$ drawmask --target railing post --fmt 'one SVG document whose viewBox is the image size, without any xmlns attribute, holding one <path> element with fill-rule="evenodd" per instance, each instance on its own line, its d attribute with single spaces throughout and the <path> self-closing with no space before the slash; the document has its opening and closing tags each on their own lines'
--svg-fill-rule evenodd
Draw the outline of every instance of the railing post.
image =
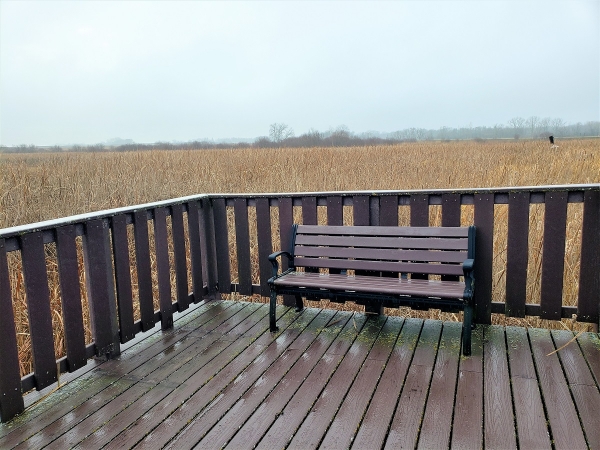
<svg viewBox="0 0 600 450">
<path fill-rule="evenodd" d="M 477 228 L 476 236 L 475 277 L 474 301 L 475 307 L 475 322 L 482 324 L 491 324 L 491 307 L 493 252 L 494 205 L 494 193 L 474 194 L 474 224 Z"/>
<path fill-rule="evenodd" d="M 580 272 L 577 316 L 579 320 L 583 320 L 591 322 L 595 324 L 595 331 L 598 332 L 600 317 L 600 205 L 600 190 L 584 192 L 584 204 L 581 251 Z"/>
<path fill-rule="evenodd" d="M 92 331 L 96 349 L 96 355 L 112 358 L 120 355 L 120 343 L 116 309 L 114 278 L 113 275 L 110 248 L 109 230 L 108 225 L 103 219 L 94 219 L 86 223 L 86 232 L 84 236 L 84 262 Z"/>
<path fill-rule="evenodd" d="M 24 403 L 22 394 L 17 343 L 9 275 L 7 256 L 4 239 L 0 239 L 0 330 L 2 330 L 2 337 L 0 341 L 0 422 L 7 422 L 16 415 L 24 411 Z"/>
</svg>

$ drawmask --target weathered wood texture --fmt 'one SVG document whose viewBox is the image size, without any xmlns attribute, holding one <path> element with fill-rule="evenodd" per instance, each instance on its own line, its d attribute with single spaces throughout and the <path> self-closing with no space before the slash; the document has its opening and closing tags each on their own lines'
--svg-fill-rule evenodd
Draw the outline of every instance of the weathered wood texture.
<svg viewBox="0 0 600 450">
<path fill-rule="evenodd" d="M 0 425 L 0 448 L 186 448 L 405 448 L 485 447 L 490 448 L 552 448 L 596 448 L 599 441 L 597 422 L 600 338 L 589 332 L 576 337 L 572 332 L 479 325 L 473 335 L 473 356 L 460 358 L 461 327 L 459 323 L 380 316 L 306 308 L 301 314 L 280 306 L 280 333 L 268 333 L 267 305 L 240 302 L 212 301 L 186 311 L 169 331 L 155 333 L 124 351 L 118 359 L 109 360 L 67 384 L 7 424 Z"/>
</svg>

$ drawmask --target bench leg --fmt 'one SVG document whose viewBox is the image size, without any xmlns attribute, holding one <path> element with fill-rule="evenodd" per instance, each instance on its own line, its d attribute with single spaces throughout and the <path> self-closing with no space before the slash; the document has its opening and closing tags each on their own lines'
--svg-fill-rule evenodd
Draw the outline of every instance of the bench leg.
<svg viewBox="0 0 600 450">
<path fill-rule="evenodd" d="M 301 296 L 299 295 L 295 295 L 296 306 L 295 311 L 298 312 L 302 311 L 303 309 L 303 301 Z"/>
<path fill-rule="evenodd" d="M 463 335 L 463 355 L 467 356 L 471 355 L 471 338 L 472 334 L 473 314 L 473 307 L 470 305 L 466 305 L 464 312 Z"/>
<path fill-rule="evenodd" d="M 270 294 L 270 305 L 269 314 L 270 328 L 270 332 L 276 332 L 280 329 L 276 326 L 276 305 L 277 295 L 274 289 L 271 289 Z"/>
<path fill-rule="evenodd" d="M 368 314 L 372 314 L 383 315 L 384 313 L 384 308 L 382 303 L 378 302 L 371 302 L 365 304 L 365 313 Z"/>
</svg>

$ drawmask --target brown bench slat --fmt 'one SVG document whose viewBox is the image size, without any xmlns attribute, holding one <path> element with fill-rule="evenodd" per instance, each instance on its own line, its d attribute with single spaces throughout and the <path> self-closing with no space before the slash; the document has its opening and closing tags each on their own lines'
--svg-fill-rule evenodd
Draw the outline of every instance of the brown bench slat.
<svg viewBox="0 0 600 450">
<path fill-rule="evenodd" d="M 321 275 L 323 274 L 295 272 L 283 276 L 275 280 L 274 284 L 278 286 L 308 287 L 359 292 L 378 292 L 397 295 L 414 295 L 430 297 L 451 298 L 462 298 L 464 291 L 464 283 L 458 282 L 451 282 L 379 277 L 361 276 L 351 277 L 340 274 Z"/>
<path fill-rule="evenodd" d="M 355 248 L 329 247 L 320 247 L 298 246 L 295 251 L 295 256 L 318 257 L 341 258 L 350 258 L 364 260 L 410 261 L 429 262 L 463 263 L 467 258 L 467 251 L 462 251 L 458 252 L 419 250 L 379 249 Z"/>
<path fill-rule="evenodd" d="M 415 273 L 425 273 L 441 275 L 463 275 L 462 266 L 446 264 L 409 263 L 395 262 L 351 260 L 342 260 L 302 257 L 296 257 L 294 260 L 296 267 L 307 267 L 362 270 Z"/>
<path fill-rule="evenodd" d="M 298 245 L 308 245 L 338 247 L 362 247 L 422 249 L 455 250 L 468 250 L 468 244 L 466 239 L 426 238 L 379 237 L 367 237 L 308 235 L 297 234 L 295 244 Z"/>
<path fill-rule="evenodd" d="M 424 227 L 393 227 L 364 226 L 359 229 L 357 227 L 337 226 L 312 226 L 298 225 L 297 234 L 308 234 L 317 235 L 321 234 L 330 235 L 355 236 L 395 236 L 399 237 L 403 236 L 408 237 L 416 236 L 441 237 L 451 237 L 464 238 L 468 236 L 468 227 Z"/>
</svg>

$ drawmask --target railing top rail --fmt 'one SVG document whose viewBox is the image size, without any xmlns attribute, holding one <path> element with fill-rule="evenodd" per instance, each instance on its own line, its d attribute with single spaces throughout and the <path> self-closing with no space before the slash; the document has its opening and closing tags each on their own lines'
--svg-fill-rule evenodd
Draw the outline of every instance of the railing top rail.
<svg viewBox="0 0 600 450">
<path fill-rule="evenodd" d="M 377 196 L 396 195 L 435 194 L 440 195 L 445 193 L 464 194 L 497 193 L 505 193 L 525 191 L 537 192 L 600 190 L 600 183 L 590 184 L 549 185 L 537 186 L 517 186 L 482 188 L 437 189 L 407 190 L 373 190 L 339 191 L 301 192 L 266 193 L 221 193 L 199 194 L 149 203 L 93 212 L 29 224 L 0 229 L 0 238 L 9 238 L 30 232 L 47 230 L 70 224 L 85 222 L 94 219 L 108 218 L 119 214 L 130 213 L 143 209 L 150 209 L 162 206 L 170 206 L 191 201 L 209 198 L 281 198 L 289 197 L 293 198 L 306 197 L 373 195 Z"/>
<path fill-rule="evenodd" d="M 132 213 L 139 210 L 156 208 L 162 206 L 170 206 L 196 200 L 208 198 L 207 194 L 199 194 L 190 196 L 182 197 L 143 204 L 111 209 L 76 215 L 29 224 L 1 229 L 0 230 L 0 238 L 8 238 L 17 236 L 26 233 L 51 229 L 70 224 L 80 223 L 95 219 L 101 219 L 111 217 L 120 214 Z"/>
<path fill-rule="evenodd" d="M 391 195 L 437 194 L 451 193 L 468 194 L 491 193 L 498 193 L 528 191 L 541 192 L 564 191 L 575 191 L 600 190 L 600 184 L 595 183 L 591 184 L 544 185 L 538 186 L 515 186 L 483 188 L 430 189 L 396 190 L 368 190 L 346 191 L 327 191 L 305 192 L 260 193 L 214 193 L 206 194 L 210 197 L 227 198 L 250 198 L 273 197 L 320 197 L 333 196 L 376 195 L 380 196 Z"/>
</svg>

